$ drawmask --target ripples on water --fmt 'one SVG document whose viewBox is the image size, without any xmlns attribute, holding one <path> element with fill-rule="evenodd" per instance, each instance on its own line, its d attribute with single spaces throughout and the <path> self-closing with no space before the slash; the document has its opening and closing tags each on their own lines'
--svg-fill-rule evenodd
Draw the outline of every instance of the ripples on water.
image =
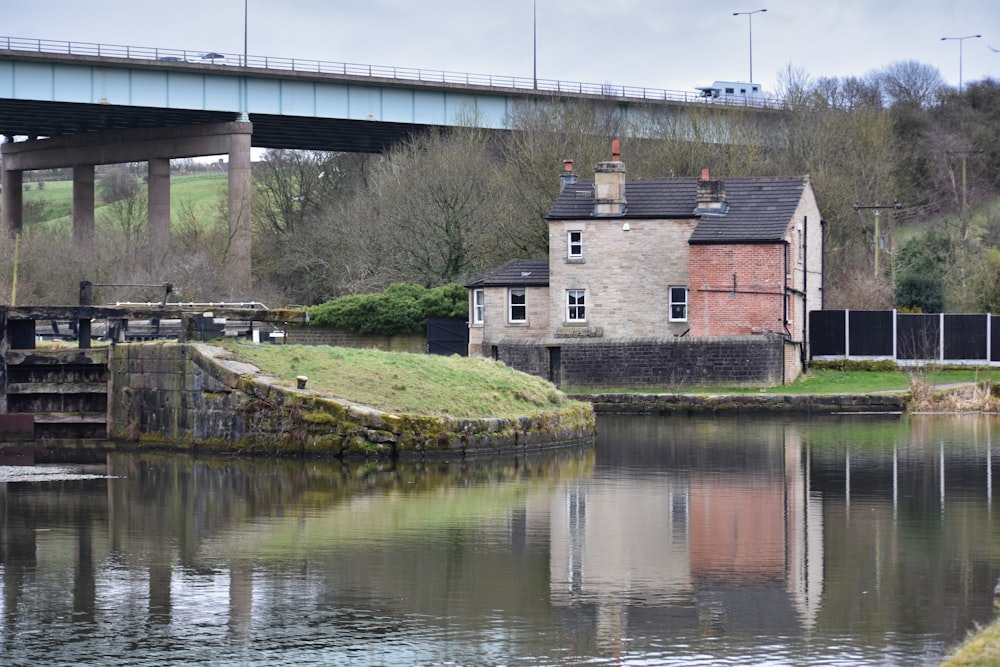
<svg viewBox="0 0 1000 667">
<path fill-rule="evenodd" d="M 0 484 L 0 638 L 4 665 L 164 665 L 772 665 L 887 666 L 934 665 L 971 627 L 992 618 L 992 583 L 1000 570 L 992 487 L 991 420 L 768 420 L 601 418 L 598 447 L 499 461 L 392 465 L 220 460 L 157 456 L 114 456 L 101 479 L 51 478 Z"/>
</svg>

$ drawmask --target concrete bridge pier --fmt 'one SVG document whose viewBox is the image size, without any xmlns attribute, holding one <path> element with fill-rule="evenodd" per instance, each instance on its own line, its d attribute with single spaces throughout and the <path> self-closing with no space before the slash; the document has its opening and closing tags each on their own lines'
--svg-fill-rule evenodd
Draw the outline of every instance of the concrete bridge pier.
<svg viewBox="0 0 1000 667">
<path fill-rule="evenodd" d="M 1 144 L 0 179 L 2 183 L 2 227 L 12 236 L 23 228 L 23 171 L 73 167 L 73 241 L 82 248 L 94 242 L 95 165 L 146 161 L 148 165 L 148 239 L 153 252 L 167 252 L 170 240 L 170 159 L 225 154 L 229 156 L 228 209 L 228 249 L 223 266 L 231 293 L 218 295 L 221 300 L 248 299 L 251 295 L 251 151 L 252 123 L 244 121 L 179 127 L 123 129 Z"/>
<path fill-rule="evenodd" d="M 95 226 L 95 168 L 93 164 L 74 164 L 73 169 L 73 188 L 72 207 L 73 233 L 74 243 L 82 247 L 88 247 L 93 246 Z"/>
<path fill-rule="evenodd" d="M 148 177 L 147 190 L 148 212 L 148 235 L 150 247 L 154 249 L 165 249 L 169 247 L 170 237 L 170 160 L 166 158 L 150 158 L 148 162 Z"/>
</svg>

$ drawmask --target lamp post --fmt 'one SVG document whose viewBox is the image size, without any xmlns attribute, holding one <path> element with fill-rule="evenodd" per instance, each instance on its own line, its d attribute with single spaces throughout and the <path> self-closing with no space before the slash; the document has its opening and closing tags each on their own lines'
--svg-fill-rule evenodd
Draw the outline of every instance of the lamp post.
<svg viewBox="0 0 1000 667">
<path fill-rule="evenodd" d="M 969 35 L 960 37 L 942 37 L 941 41 L 954 40 L 959 42 L 959 51 L 960 55 L 959 62 L 959 83 L 958 90 L 961 95 L 962 90 L 963 76 L 962 72 L 963 50 L 963 46 L 964 40 L 975 38 L 980 38 L 981 34 L 977 34 L 973 35 Z"/>
<path fill-rule="evenodd" d="M 880 240 L 880 214 L 882 209 L 899 209 L 903 207 L 898 201 L 890 205 L 861 205 L 855 202 L 854 207 L 855 210 L 873 210 L 875 218 L 874 243 L 874 271 L 877 278 L 879 271 Z"/>
<path fill-rule="evenodd" d="M 748 17 L 749 37 L 749 73 L 750 77 L 748 82 L 753 83 L 752 47 L 752 16 L 757 13 L 762 13 L 767 11 L 767 9 L 760 9 L 747 12 L 734 12 L 733 16 L 745 15 Z"/>
</svg>

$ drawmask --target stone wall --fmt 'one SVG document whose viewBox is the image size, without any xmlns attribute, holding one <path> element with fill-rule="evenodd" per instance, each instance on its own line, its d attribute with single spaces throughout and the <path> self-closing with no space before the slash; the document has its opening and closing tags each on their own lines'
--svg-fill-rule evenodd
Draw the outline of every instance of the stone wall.
<svg viewBox="0 0 1000 667">
<path fill-rule="evenodd" d="M 785 374 L 783 366 L 785 359 L 783 338 L 775 336 L 735 336 L 715 338 L 649 338 L 602 340 L 549 339 L 544 342 L 503 340 L 495 345 L 497 358 L 515 369 L 549 379 L 558 379 L 560 385 L 581 388 L 623 387 L 636 388 L 668 388 L 700 385 L 731 386 L 773 386 L 782 384 Z M 558 367 L 554 368 L 553 355 L 558 355 Z"/>
<path fill-rule="evenodd" d="M 551 331 L 576 323 L 567 322 L 567 290 L 585 290 L 587 328 L 608 338 L 650 337 L 680 335 L 688 329 L 688 321 L 668 321 L 668 286 L 689 286 L 689 239 L 698 221 L 694 217 L 683 220 L 662 219 L 658 220 L 628 219 L 627 231 L 623 228 L 626 221 L 620 218 L 597 218 L 589 220 L 549 221 L 550 268 L 548 304 Z M 582 238 L 582 258 L 568 258 L 568 231 L 580 231 Z"/>
<path fill-rule="evenodd" d="M 391 335 L 362 335 L 328 327 L 308 325 L 289 325 L 285 330 L 287 344 L 342 346 L 343 347 L 423 354 L 427 352 L 426 335 L 422 332 Z"/>
<path fill-rule="evenodd" d="M 460 456 L 521 452 L 592 440 L 596 427 L 591 406 L 574 402 L 526 417 L 469 419 L 388 413 L 280 383 L 277 379 L 261 375 L 255 366 L 237 361 L 225 349 L 204 344 L 155 343 L 114 346 L 111 361 L 111 437 L 151 446 L 248 454 L 353 457 L 389 457 Z"/>
</svg>

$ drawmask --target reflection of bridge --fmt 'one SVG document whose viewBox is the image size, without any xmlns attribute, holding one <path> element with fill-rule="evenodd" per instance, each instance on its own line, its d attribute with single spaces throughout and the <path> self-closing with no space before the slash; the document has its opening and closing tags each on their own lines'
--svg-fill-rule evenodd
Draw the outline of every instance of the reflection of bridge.
<svg viewBox="0 0 1000 667">
<path fill-rule="evenodd" d="M 2 145 L 3 227 L 12 233 L 21 230 L 23 171 L 73 166 L 73 219 L 75 238 L 85 244 L 94 236 L 94 165 L 148 161 L 149 236 L 154 249 L 164 247 L 170 236 L 169 159 L 228 153 L 229 163 L 228 209 L 231 229 L 237 230 L 232 246 L 232 283 L 250 285 L 250 147 L 376 152 L 421 128 L 474 123 L 492 129 L 507 130 L 511 111 L 517 104 L 563 99 L 614 105 L 621 114 L 636 117 L 652 106 L 663 112 L 679 112 L 699 102 L 697 93 L 619 86 L 374 66 L 212 53 L 210 59 L 185 51 L 0 37 L 0 135 L 28 139 Z"/>
</svg>

